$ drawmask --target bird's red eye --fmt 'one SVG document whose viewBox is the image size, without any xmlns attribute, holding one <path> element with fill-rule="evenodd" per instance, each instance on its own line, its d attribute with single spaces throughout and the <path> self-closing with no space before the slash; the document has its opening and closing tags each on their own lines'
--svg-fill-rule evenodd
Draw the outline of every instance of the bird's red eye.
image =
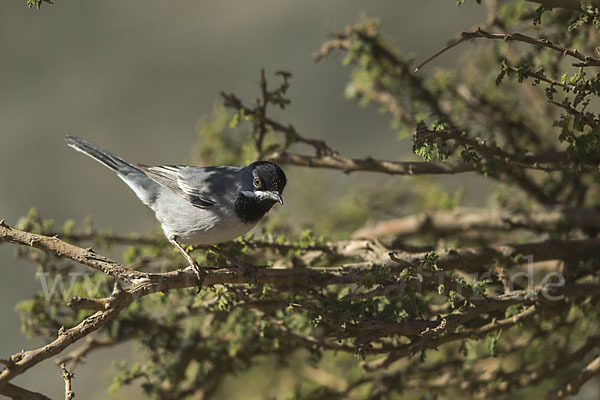
<svg viewBox="0 0 600 400">
<path fill-rule="evenodd" d="M 255 176 L 253 183 L 253 185 L 257 188 L 259 188 L 261 186 L 261 182 L 260 178 L 256 177 Z"/>
</svg>

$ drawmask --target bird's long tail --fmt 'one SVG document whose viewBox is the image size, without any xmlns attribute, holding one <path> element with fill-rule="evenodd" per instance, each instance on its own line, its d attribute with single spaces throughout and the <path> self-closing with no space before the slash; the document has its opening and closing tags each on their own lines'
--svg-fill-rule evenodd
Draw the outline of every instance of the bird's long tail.
<svg viewBox="0 0 600 400">
<path fill-rule="evenodd" d="M 70 147 L 96 160 L 119 174 L 127 174 L 136 171 L 142 172 L 138 168 L 128 162 L 117 156 L 84 139 L 71 136 L 65 136 L 65 140 Z"/>
<path fill-rule="evenodd" d="M 71 136 L 64 136 L 68 146 L 94 159 L 116 172 L 121 179 L 127 184 L 146 205 L 150 206 L 156 198 L 159 187 L 158 184 L 151 179 L 141 170 L 134 165 L 113 154 L 86 140 Z"/>
</svg>

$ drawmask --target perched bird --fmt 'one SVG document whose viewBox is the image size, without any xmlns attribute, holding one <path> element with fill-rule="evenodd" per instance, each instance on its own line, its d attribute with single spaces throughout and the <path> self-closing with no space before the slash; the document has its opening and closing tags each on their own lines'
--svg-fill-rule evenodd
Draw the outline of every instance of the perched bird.
<svg viewBox="0 0 600 400">
<path fill-rule="evenodd" d="M 231 240 L 249 231 L 271 208 L 277 202 L 283 204 L 282 193 L 287 181 L 284 172 L 274 163 L 263 161 L 254 162 L 242 168 L 230 166 L 197 167 L 178 165 L 167 165 L 152 167 L 141 165 L 134 165 L 86 140 L 66 135 L 65 140 L 70 147 L 89 156 L 115 171 L 119 177 L 134 191 L 139 199 L 154 211 L 166 237 L 187 260 L 201 282 L 201 269 L 195 260 L 182 248 L 181 243 L 193 245 L 211 245 Z"/>
</svg>

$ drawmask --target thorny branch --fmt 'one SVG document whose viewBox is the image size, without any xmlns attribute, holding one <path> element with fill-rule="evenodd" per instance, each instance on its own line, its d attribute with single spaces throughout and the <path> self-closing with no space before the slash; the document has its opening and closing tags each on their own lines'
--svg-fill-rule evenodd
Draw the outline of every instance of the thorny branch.
<svg viewBox="0 0 600 400">
<path fill-rule="evenodd" d="M 5 388 L 9 381 L 44 360 L 60 353 L 72 344 L 94 332 L 118 316 L 121 311 L 139 298 L 156 292 L 195 286 L 195 276 L 191 271 L 181 270 L 159 274 L 145 273 L 133 270 L 82 248 L 68 244 L 57 238 L 28 233 L 0 224 L 0 240 L 38 248 L 49 253 L 77 261 L 125 281 L 129 285 L 122 289 L 116 282 L 112 295 L 104 299 L 71 299 L 70 306 L 95 310 L 93 314 L 74 327 L 60 330 L 56 339 L 41 348 L 15 354 L 5 362 L 6 367 L 0 374 L 0 388 Z M 502 258 L 511 258 L 520 253 L 533 254 L 536 260 L 555 259 L 570 259 L 574 254 L 593 253 L 600 245 L 597 238 L 556 243 L 549 242 L 526 245 L 495 246 L 479 249 L 460 249 L 440 252 L 436 264 L 445 269 L 459 268 L 469 270 L 468 265 L 476 266 Z M 327 268 L 300 269 L 257 269 L 253 276 L 245 276 L 224 268 L 207 271 L 206 284 L 242 283 L 271 283 L 281 285 L 349 283 L 363 279 L 363 267 L 366 272 L 375 262 L 371 261 L 347 264 L 345 272 L 329 272 Z M 408 321 L 401 324 L 384 324 L 376 322 L 347 326 L 351 336 L 360 333 L 375 338 L 397 334 L 410 336 L 429 331 L 428 338 L 417 344 L 399 346 L 405 350 L 396 350 L 387 359 L 387 365 L 398 357 L 411 354 L 417 346 L 424 349 L 464 337 L 483 335 L 490 331 L 514 325 L 520 318 L 512 318 L 506 324 L 502 321 L 493 322 L 489 327 L 480 327 L 475 331 L 466 330 L 435 341 L 429 336 L 438 335 L 440 328 L 437 321 Z M 483 313 L 505 308 L 515 304 L 537 304 L 525 298 L 518 291 L 505 297 L 486 301 L 465 313 L 446 316 L 443 329 L 450 331 Z M 554 296 L 588 296 L 600 292 L 600 286 L 596 284 L 572 284 L 550 291 Z M 394 260 L 405 260 L 401 264 L 392 260 L 384 261 L 390 266 L 399 265 L 398 273 L 408 265 L 417 265 L 425 255 L 395 252 Z M 91 340 L 80 351 L 60 360 L 62 363 L 82 356 L 92 349 L 111 344 Z M 342 246 L 337 250 L 347 256 L 363 253 L 368 248 L 378 248 L 376 243 L 366 246 Z M 388 277 L 375 278 L 378 283 L 385 284 Z M 93 261 L 81 254 L 94 254 Z M 383 258 L 380 254 L 378 263 L 384 263 Z M 298 338 L 292 333 L 288 332 L 288 336 Z M 366 259 L 377 260 L 375 255 Z M 381 349 L 388 352 L 389 346 Z M 301 309 L 307 306 L 295 305 Z M 540 293 L 547 288 L 539 288 Z"/>
<path fill-rule="evenodd" d="M 417 66 L 414 72 L 418 72 L 428 63 L 448 50 L 467 40 L 471 40 L 477 38 L 485 38 L 489 39 L 502 40 L 506 42 L 516 41 L 551 49 L 558 52 L 563 55 L 572 57 L 581 61 L 581 63 L 575 63 L 574 66 L 582 67 L 595 66 L 600 66 L 600 60 L 591 56 L 582 54 L 576 50 L 566 48 L 556 44 L 546 39 L 538 39 L 518 33 L 492 33 L 479 29 L 472 32 L 463 32 L 460 37 L 451 41 L 447 46 Z"/>
<path fill-rule="evenodd" d="M 257 117 L 265 125 L 276 131 L 284 133 L 290 143 L 303 143 L 311 146 L 317 150 L 318 154 L 327 155 L 337 154 L 334 150 L 333 150 L 322 140 L 307 138 L 299 134 L 291 124 L 286 126 L 272 119 L 265 116 L 261 119 L 262 110 L 259 106 L 252 108 L 245 106 L 240 99 L 233 94 L 228 94 L 221 91 L 221 95 L 224 100 L 225 105 L 244 113 L 246 115 Z"/>
<path fill-rule="evenodd" d="M 512 154 L 496 145 L 473 139 L 449 115 L 442 104 L 424 84 L 422 80 L 409 72 L 407 63 L 403 61 L 381 44 L 376 32 L 367 27 L 363 29 L 348 27 L 345 32 L 336 34 L 334 39 L 324 44 L 321 50 L 313 56 L 317 61 L 337 49 L 348 51 L 352 49 L 353 41 L 362 41 L 369 44 L 373 57 L 382 59 L 382 66 L 389 69 L 389 74 L 407 83 L 416 99 L 422 100 L 440 120 L 444 121 L 446 128 L 440 132 L 430 131 L 426 134 L 418 130 L 413 139 L 415 147 L 425 147 L 430 142 L 442 142 L 455 141 L 452 152 L 460 150 L 474 152 L 478 157 L 465 159 L 461 162 L 446 161 L 404 162 L 379 160 L 371 157 L 360 159 L 353 159 L 342 156 L 323 141 L 301 136 L 291 124 L 286 126 L 271 119 L 265 115 L 263 106 L 259 105 L 253 108 L 244 105 L 242 101 L 233 94 L 221 93 L 226 105 L 254 121 L 255 133 L 258 137 L 264 137 L 264 126 L 285 135 L 286 141 L 282 148 L 265 154 L 260 147 L 256 149 L 265 159 L 276 162 L 308 167 L 337 169 L 346 173 L 357 171 L 366 171 L 386 173 L 396 175 L 439 174 L 454 174 L 474 171 L 497 180 L 513 182 L 530 194 L 542 204 L 552 205 L 554 201 L 526 171 L 537 170 L 547 172 L 575 171 L 584 167 L 574 165 L 567 153 L 563 151 L 544 152 L 539 154 Z M 393 114 L 400 117 L 408 126 L 414 126 L 416 121 L 408 116 L 389 92 L 371 87 L 371 94 L 388 106 Z M 517 73 L 570 90 L 574 89 L 573 85 L 553 80 L 540 73 L 532 71 L 522 72 L 518 69 L 507 64 L 505 68 L 507 73 Z M 303 143 L 315 148 L 315 156 L 292 153 L 287 150 L 293 143 Z M 515 40 L 520 39 L 525 40 L 523 35 L 517 35 Z"/>
<path fill-rule="evenodd" d="M 316 151 L 316 156 L 303 155 L 284 151 L 278 151 L 264 155 L 264 159 L 275 162 L 307 167 L 335 169 L 348 173 L 356 171 L 364 171 L 385 173 L 395 175 L 446 174 L 454 174 L 466 172 L 481 171 L 481 167 L 470 163 L 446 161 L 440 162 L 422 162 L 406 161 L 402 162 L 381 160 L 370 157 L 362 159 L 353 159 L 342 156 L 336 151 L 332 150 L 323 140 L 309 139 L 300 135 L 291 125 L 285 126 L 264 116 L 262 108 L 252 109 L 246 106 L 236 96 L 221 93 L 225 101 L 225 105 L 253 116 L 258 117 L 262 124 L 270 127 L 275 131 L 285 134 L 287 139 L 286 147 L 293 143 L 303 143 L 312 146 Z M 465 145 L 471 146 L 484 154 L 488 154 L 494 157 L 509 170 L 515 167 L 526 169 L 537 169 L 547 171 L 571 169 L 565 153 L 543 154 L 529 154 L 522 158 L 522 162 L 516 157 L 498 148 L 488 147 L 457 132 L 444 134 L 444 140 L 453 139 Z M 558 163 L 566 164 L 555 166 L 545 166 L 540 163 Z M 262 150 L 257 147 L 256 151 L 262 154 Z M 259 137 L 264 137 L 264 133 L 260 133 Z M 420 141 L 426 139 L 421 137 Z"/>
<path fill-rule="evenodd" d="M 477 167 L 469 164 L 457 162 L 400 162 L 380 160 L 372 158 L 358 159 L 350 159 L 336 154 L 325 156 L 312 156 L 283 152 L 275 152 L 267 156 L 266 159 L 275 162 L 308 167 L 334 169 L 340 170 L 346 173 L 357 171 L 379 172 L 394 175 L 446 174 L 454 174 L 473 171 L 477 171 Z"/>
</svg>

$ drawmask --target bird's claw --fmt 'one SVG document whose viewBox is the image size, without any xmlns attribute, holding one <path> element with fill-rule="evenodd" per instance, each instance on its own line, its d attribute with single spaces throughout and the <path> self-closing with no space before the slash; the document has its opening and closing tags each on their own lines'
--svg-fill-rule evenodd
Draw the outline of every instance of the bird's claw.
<svg viewBox="0 0 600 400">
<path fill-rule="evenodd" d="M 198 287 L 196 294 L 199 294 L 201 290 L 204 283 L 204 281 L 207 275 L 207 272 L 194 261 L 193 264 L 191 261 L 190 265 L 196 276 Z"/>
</svg>

